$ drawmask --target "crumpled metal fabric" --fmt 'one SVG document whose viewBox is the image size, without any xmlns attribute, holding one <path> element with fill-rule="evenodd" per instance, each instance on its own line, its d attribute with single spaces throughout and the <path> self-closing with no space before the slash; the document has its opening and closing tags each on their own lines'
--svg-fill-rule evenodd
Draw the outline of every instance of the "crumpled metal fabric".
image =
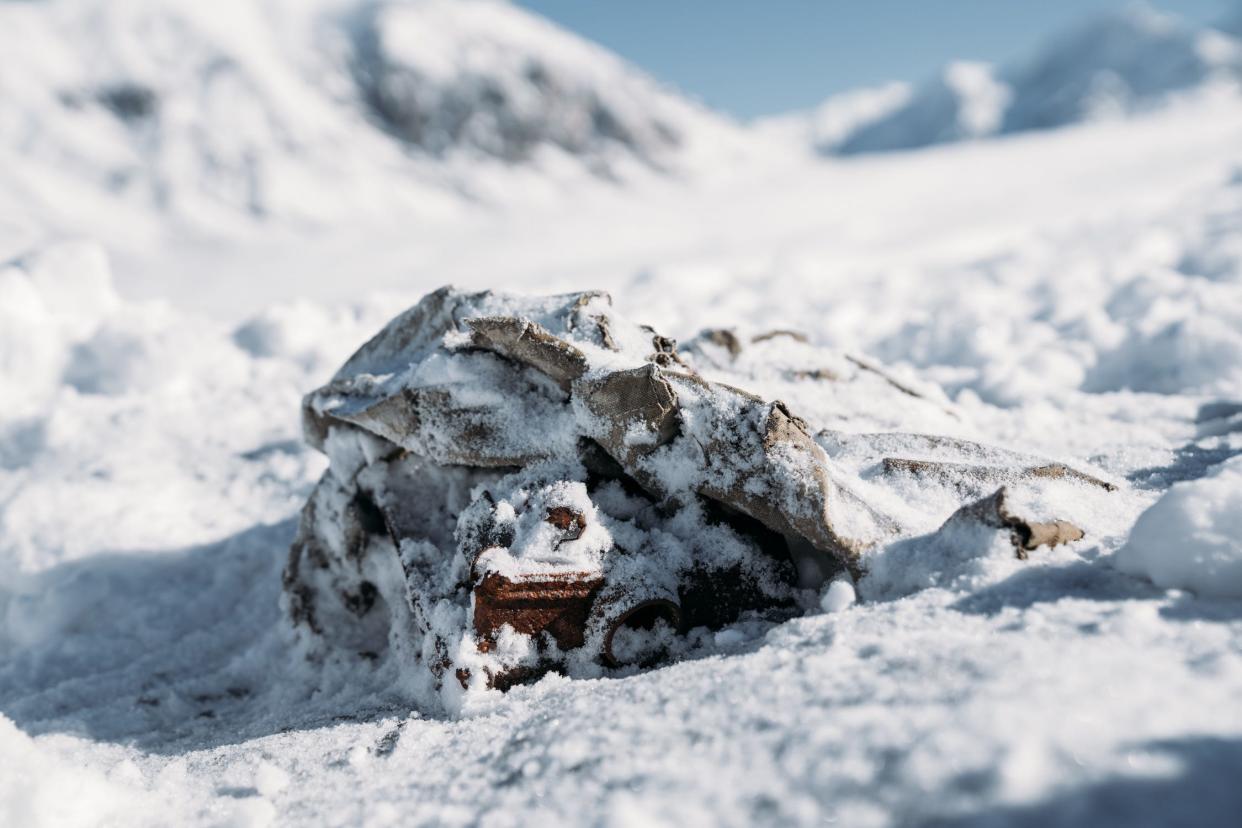
<svg viewBox="0 0 1242 828">
<path fill-rule="evenodd" d="M 738 359 L 759 342 L 798 335 L 780 330 L 744 341 L 731 331 L 709 330 L 691 345 L 691 359 L 666 337 L 614 314 L 608 295 L 594 292 L 532 298 L 442 288 L 397 317 L 355 353 L 326 385 L 304 398 L 303 421 L 306 440 L 331 457 L 331 467 L 309 503 L 285 573 L 286 603 L 294 621 L 322 637 L 328 625 L 365 623 L 377 604 L 388 608 L 387 624 L 409 628 L 407 657 L 424 662 L 439 683 L 453 675 L 464 690 L 477 681 L 502 688 L 564 666 L 556 660 L 566 651 L 593 646 L 604 665 L 618 665 L 611 642 L 626 622 L 719 625 L 747 610 L 790 605 L 801 571 L 795 554 L 812 557 L 821 578 L 844 572 L 854 579 L 865 577 L 865 553 L 903 533 L 901 521 L 860 494 L 860 481 L 843 472 L 828 452 L 874 454 L 878 475 L 932 478 L 964 486 L 963 506 L 953 520 L 976 520 L 1012 534 L 1019 557 L 1041 543 L 1080 539 L 1078 527 L 1026 521 L 1008 512 L 1003 488 L 1026 476 L 1063 477 L 1104 487 L 1111 485 L 1072 469 L 953 438 L 815 431 L 787 405 L 711 378 L 709 368 Z M 670 515 L 688 506 L 718 518 L 754 557 L 716 568 L 708 555 L 699 567 L 636 577 L 632 558 L 643 550 L 619 550 L 625 565 L 604 563 L 597 570 L 556 572 L 525 579 L 475 570 L 474 562 L 486 549 L 505 549 L 505 538 L 491 535 L 497 505 L 466 493 L 481 486 L 487 499 L 534 484 L 513 474 L 560 463 L 584 487 L 617 480 L 657 512 Z M 907 398 L 921 394 L 861 357 L 847 357 L 843 369 L 794 368 L 799 380 L 845 386 L 856 383 L 882 407 L 885 393 Z M 534 639 L 542 653 L 521 663 L 479 663 L 442 631 L 458 609 L 457 623 L 468 632 L 474 650 L 495 659 L 502 628 Z M 789 591 L 756 588 L 775 571 L 770 557 L 784 555 Z M 549 511 L 546 522 L 573 526 L 587 517 Z M 912 447 L 934 448 L 940 459 L 899 456 Z M 998 491 L 989 499 L 978 496 L 989 484 Z M 351 647 L 368 636 L 343 636 Z"/>
</svg>

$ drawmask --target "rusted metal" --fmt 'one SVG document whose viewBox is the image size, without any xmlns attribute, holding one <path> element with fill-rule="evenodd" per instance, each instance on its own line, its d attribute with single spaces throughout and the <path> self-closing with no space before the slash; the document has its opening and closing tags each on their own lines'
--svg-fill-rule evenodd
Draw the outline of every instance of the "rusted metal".
<svg viewBox="0 0 1242 828">
<path fill-rule="evenodd" d="M 603 588 L 596 597 L 586 624 L 586 639 L 589 646 L 597 648 L 599 660 L 609 667 L 629 666 L 631 660 L 618 657 L 613 646 L 615 634 L 624 627 L 651 630 L 658 621 L 665 621 L 673 630 L 683 630 L 683 616 L 676 582 L 660 579 L 655 572 L 648 572 L 646 576 L 627 582 L 610 583 Z"/>
<path fill-rule="evenodd" d="M 306 397 L 303 414 L 307 441 L 324 450 L 333 430 L 358 437 L 364 459 L 335 459 L 308 501 L 283 576 L 289 619 L 315 636 L 379 660 L 396 634 L 409 639 L 393 653 L 416 653 L 439 687 L 502 690 L 558 670 L 596 674 L 582 665 L 593 658 L 608 667 L 650 666 L 677 652 L 665 630 L 719 629 L 750 610 L 787 615 L 796 610 L 797 591 L 848 570 L 856 581 L 865 576 L 864 553 L 905 535 L 908 528 L 878 502 L 869 503 L 835 454 L 881 465 L 881 477 L 909 476 L 955 487 L 964 505 L 948 518 L 1004 531 L 1017 554 L 1082 538 L 1082 530 L 1065 521 L 1033 522 L 1010 510 L 1003 487 L 1032 480 L 1116 487 L 1068 467 L 940 435 L 813 431 L 787 406 L 698 373 L 732 361 L 742 382 L 766 353 L 739 360 L 746 348 L 778 338 L 805 344 L 803 335 L 779 329 L 744 340 L 730 330 L 708 331 L 686 345 L 684 361 L 674 340 L 611 316 L 594 293 L 531 301 L 444 289 L 402 314 L 359 350 L 326 386 Z M 786 381 L 833 382 L 845 394 L 860 376 L 867 402 L 880 407 L 907 396 L 959 416 L 864 357 L 841 354 L 825 365 L 810 348 L 782 348 L 772 365 Z M 449 360 L 470 378 L 459 388 L 407 369 L 433 358 Z M 660 451 L 696 459 L 673 474 L 661 473 Z M 716 554 L 717 536 L 694 537 L 693 527 L 729 535 L 728 554 Z M 370 574 L 390 570 L 395 555 L 405 582 Z M 548 424 L 547 439 L 513 423 Z M 499 647 L 504 627 L 527 639 Z M 621 352 L 622 358 L 600 359 L 599 348 Z M 688 554 L 668 549 L 666 534 Z M 620 635 L 627 627 L 653 631 Z"/>
<path fill-rule="evenodd" d="M 556 671 L 556 665 L 548 662 L 542 662 L 536 665 L 515 667 L 495 672 L 485 670 L 486 678 L 486 684 L 489 689 L 494 689 L 504 692 L 517 685 L 533 683 L 549 673 Z"/>
<path fill-rule="evenodd" d="M 654 598 L 642 601 L 625 609 L 614 617 L 608 626 L 604 635 L 600 653 L 601 660 L 607 665 L 613 667 L 623 666 L 623 662 L 614 655 L 613 646 L 613 639 L 617 631 L 626 626 L 644 629 L 652 629 L 657 621 L 664 620 L 675 630 L 681 628 L 681 613 L 679 605 L 668 598 Z"/>
<path fill-rule="evenodd" d="M 502 626 L 509 624 L 516 632 L 530 635 L 547 634 L 563 651 L 583 646 L 585 625 L 596 594 L 603 584 L 603 578 L 599 574 L 575 572 L 549 576 L 540 576 L 512 580 L 497 573 L 487 573 L 474 588 L 474 630 L 479 642 L 494 642 Z"/>
<path fill-rule="evenodd" d="M 583 514 L 567 507 L 553 507 L 548 510 L 545 517 L 546 521 L 566 533 L 560 542 L 576 540 L 581 536 L 586 527 L 586 519 Z"/>
</svg>

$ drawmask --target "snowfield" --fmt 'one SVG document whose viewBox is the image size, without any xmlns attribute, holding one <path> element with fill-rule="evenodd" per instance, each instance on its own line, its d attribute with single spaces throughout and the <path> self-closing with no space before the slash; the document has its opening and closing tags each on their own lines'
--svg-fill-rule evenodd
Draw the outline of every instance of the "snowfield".
<svg viewBox="0 0 1242 828">
<path fill-rule="evenodd" d="M 215 38 L 221 20 L 189 3 L 91 2 L 0 6 L 6 65 L 0 86 L 0 614 L 0 825 L 848 825 L 1235 825 L 1242 810 L 1242 210 L 1242 96 L 1216 76 L 1151 109 L 1035 132 L 845 159 L 822 157 L 800 129 L 742 129 L 677 98 L 598 49 L 512 8 L 390 4 L 392 50 L 430 25 L 467 44 L 482 36 L 484 65 L 454 66 L 452 51 L 382 65 L 441 79 L 436 95 L 488 104 L 454 144 L 414 145 L 364 107 L 348 63 L 318 63 L 307 30 L 333 41 L 345 2 L 290 3 L 224 4 L 245 38 Z M 1017 560 L 992 550 L 884 548 L 856 589 L 837 580 L 794 620 L 747 619 L 699 638 L 694 658 L 649 672 L 541 682 L 471 699 L 456 717 L 416 705 L 409 675 L 391 662 L 305 661 L 279 608 L 281 574 L 302 506 L 327 462 L 302 442 L 299 402 L 397 312 L 444 283 L 530 293 L 606 288 L 623 314 L 685 341 L 703 327 L 802 330 L 814 345 L 865 355 L 940 401 L 916 426 L 1090 468 L 1119 487 L 1080 506 L 1096 530 L 1082 541 Z M 101 55 L 160 94 L 160 140 L 92 103 L 64 104 Z M 160 64 L 118 33 L 100 53 L 72 7 L 90 8 L 122 33 L 141 19 L 179 33 Z M 520 115 L 569 122 L 603 90 L 625 132 L 551 130 L 531 144 Z M 212 148 L 242 111 L 282 112 L 305 145 L 260 128 L 234 156 Z M 542 108 L 507 57 L 517 45 L 548 58 L 550 75 L 576 84 Z M 810 385 L 782 387 L 783 400 L 816 427 L 850 430 L 851 414 Z M 209 115 L 194 79 L 219 57 L 247 105 Z M 261 182 L 299 182 L 264 192 L 258 213 L 243 188 L 213 193 L 249 162 Z M 189 81 L 165 72 L 184 43 L 197 43 Z M 492 70 L 518 120 L 476 86 Z M 640 117 L 659 111 L 685 140 Z M 852 105 L 871 118 L 885 108 L 860 96 Z"/>
</svg>

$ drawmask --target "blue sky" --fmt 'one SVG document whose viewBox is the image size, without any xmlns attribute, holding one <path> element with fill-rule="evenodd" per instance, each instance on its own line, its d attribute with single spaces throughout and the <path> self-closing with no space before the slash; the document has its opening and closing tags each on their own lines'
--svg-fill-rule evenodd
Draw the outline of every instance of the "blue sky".
<svg viewBox="0 0 1242 828">
<path fill-rule="evenodd" d="M 519 0 L 520 4 L 606 46 L 655 75 L 716 108 L 743 118 L 812 106 L 832 93 L 895 79 L 919 80 L 950 59 L 1003 60 L 1033 48 L 1042 36 L 1094 12 L 1128 7 L 1129 0 L 809 0 Z M 1158 0 L 1150 5 L 1199 23 L 1219 21 L 1238 0 Z"/>
</svg>

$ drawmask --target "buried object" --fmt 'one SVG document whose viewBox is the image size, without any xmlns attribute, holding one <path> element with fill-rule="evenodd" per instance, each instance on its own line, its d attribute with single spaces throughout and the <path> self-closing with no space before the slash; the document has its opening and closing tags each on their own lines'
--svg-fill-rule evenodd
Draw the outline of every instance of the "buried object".
<svg viewBox="0 0 1242 828">
<path fill-rule="evenodd" d="M 308 501 L 284 574 L 285 607 L 317 654 L 334 648 L 404 660 L 449 697 L 476 688 L 507 688 L 551 671 L 595 676 L 610 668 L 652 665 L 678 650 L 680 634 L 698 628 L 720 628 L 748 612 L 792 612 L 803 590 L 835 577 L 864 578 L 870 551 L 937 526 L 950 514 L 1011 537 L 1018 558 L 1041 545 L 1077 540 L 1083 532 L 1065 521 L 1019 518 L 1005 493 L 1017 487 L 1064 486 L 1105 490 L 1112 485 L 1061 465 L 955 438 L 905 433 L 903 423 L 957 422 L 949 403 L 863 359 L 816 348 L 799 335 L 781 331 L 745 338 L 732 331 L 709 331 L 682 346 L 613 312 L 608 295 L 587 293 L 540 298 L 460 292 L 445 287 L 396 318 L 352 356 L 328 384 L 306 396 L 302 415 L 306 437 L 331 463 Z M 820 402 L 842 428 L 814 430 L 785 403 L 742 390 L 736 383 Z"/>
</svg>

